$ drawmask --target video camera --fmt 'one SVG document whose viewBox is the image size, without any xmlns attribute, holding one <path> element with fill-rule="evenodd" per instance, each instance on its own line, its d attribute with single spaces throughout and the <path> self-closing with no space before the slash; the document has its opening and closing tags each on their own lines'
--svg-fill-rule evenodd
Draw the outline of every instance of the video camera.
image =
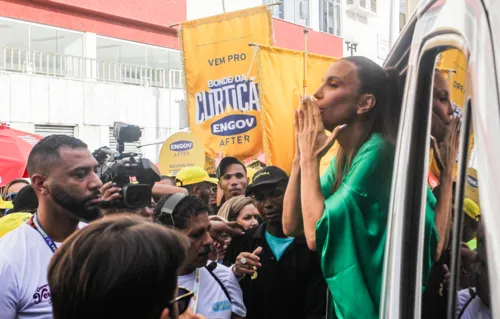
<svg viewBox="0 0 500 319">
<path fill-rule="evenodd" d="M 161 174 L 153 162 L 146 158 L 142 158 L 142 154 L 130 152 L 124 153 L 124 143 L 128 143 L 138 141 L 141 135 L 140 127 L 120 122 L 114 122 L 113 136 L 117 139 L 117 148 L 116 152 L 111 151 L 108 147 L 102 147 L 94 151 L 93 156 L 99 163 L 95 171 L 104 184 L 111 181 L 118 187 L 121 188 L 121 198 L 117 200 L 109 202 L 102 202 L 101 208 L 139 208 L 149 206 L 151 203 L 153 185 L 161 179 Z"/>
</svg>

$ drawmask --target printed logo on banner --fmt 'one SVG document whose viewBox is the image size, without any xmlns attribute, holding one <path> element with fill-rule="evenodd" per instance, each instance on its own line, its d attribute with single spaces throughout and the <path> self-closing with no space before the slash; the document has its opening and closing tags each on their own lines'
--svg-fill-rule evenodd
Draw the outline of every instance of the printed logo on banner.
<svg viewBox="0 0 500 319">
<path fill-rule="evenodd" d="M 251 111 L 261 111 L 258 85 L 254 81 L 254 77 L 247 79 L 246 75 L 229 76 L 221 79 L 208 81 L 208 91 L 198 92 L 195 95 L 196 107 L 196 124 L 201 124 L 216 117 L 223 116 L 209 126 L 213 135 L 227 137 L 220 140 L 219 146 L 224 146 L 230 144 L 241 144 L 250 142 L 250 135 L 244 134 L 257 127 L 257 118 L 252 115 L 244 114 Z"/>
<path fill-rule="evenodd" d="M 219 120 L 215 122 L 211 125 L 211 130 L 212 134 L 222 136 L 227 136 L 241 134 L 246 132 L 256 127 L 256 117 L 249 115 L 242 115 L 236 114 L 234 115 L 230 115 Z"/>
<path fill-rule="evenodd" d="M 178 152 L 186 151 L 192 149 L 193 147 L 193 142 L 187 141 L 178 141 L 171 144 L 170 145 L 170 150 Z"/>
<path fill-rule="evenodd" d="M 478 188 L 478 183 L 477 179 L 472 176 L 468 175 L 467 178 L 467 180 L 470 186 L 476 188 Z"/>
</svg>

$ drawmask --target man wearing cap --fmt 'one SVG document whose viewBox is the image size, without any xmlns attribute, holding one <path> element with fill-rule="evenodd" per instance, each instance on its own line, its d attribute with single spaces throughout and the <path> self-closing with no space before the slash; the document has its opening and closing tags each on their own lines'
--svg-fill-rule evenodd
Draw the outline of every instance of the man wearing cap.
<svg viewBox="0 0 500 319">
<path fill-rule="evenodd" d="M 469 198 L 465 198 L 464 201 L 463 210 L 465 214 L 464 217 L 462 237 L 462 241 L 466 242 L 468 246 L 471 250 L 476 250 L 477 246 L 477 229 L 479 225 L 480 216 L 481 212 L 478 204 Z"/>
<path fill-rule="evenodd" d="M 176 178 L 177 182 L 177 186 L 186 188 L 189 194 L 194 195 L 201 198 L 206 205 L 209 205 L 210 199 L 213 192 L 216 187 L 218 180 L 214 178 L 210 178 L 209 174 L 202 168 L 195 166 L 187 167 L 182 169 L 177 173 Z"/>
<path fill-rule="evenodd" d="M 233 271 L 239 280 L 243 291 L 244 302 L 247 307 L 247 318 L 251 319 L 256 318 L 264 319 L 269 318 L 324 318 L 326 311 L 326 284 L 322 276 L 317 253 L 309 250 L 304 237 L 288 237 L 284 234 L 282 224 L 283 200 L 288 181 L 286 173 L 277 167 L 269 166 L 255 173 L 251 186 L 247 191 L 255 200 L 257 207 L 265 222 L 253 229 L 247 230 L 244 236 L 233 238 L 224 259 L 224 264 L 232 267 Z"/>
<path fill-rule="evenodd" d="M 224 157 L 217 168 L 217 176 L 219 185 L 223 192 L 223 196 L 220 205 L 221 205 L 226 201 L 233 197 L 241 195 L 245 195 L 248 184 L 247 170 L 243 163 L 233 157 Z"/>
</svg>

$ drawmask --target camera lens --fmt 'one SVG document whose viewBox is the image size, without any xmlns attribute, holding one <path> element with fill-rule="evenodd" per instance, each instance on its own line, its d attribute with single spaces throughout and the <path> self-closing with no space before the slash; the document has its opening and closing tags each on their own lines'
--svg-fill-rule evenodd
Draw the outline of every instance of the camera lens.
<svg viewBox="0 0 500 319">
<path fill-rule="evenodd" d="M 150 205 L 152 196 L 151 186 L 143 184 L 130 184 L 123 187 L 123 198 L 125 206 L 129 207 L 134 208 L 146 207 Z"/>
</svg>

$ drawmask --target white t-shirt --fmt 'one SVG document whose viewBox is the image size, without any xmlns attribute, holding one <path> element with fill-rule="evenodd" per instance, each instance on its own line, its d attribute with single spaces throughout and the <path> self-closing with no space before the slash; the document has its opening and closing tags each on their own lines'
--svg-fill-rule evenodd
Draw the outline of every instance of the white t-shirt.
<svg viewBox="0 0 500 319">
<path fill-rule="evenodd" d="M 0 239 L 0 319 L 12 319 L 16 318 L 23 319 L 29 318 L 46 319 L 52 319 L 52 312 L 51 297 L 49 289 L 47 275 L 49 263 L 53 253 L 39 232 L 34 229 L 25 223 L 13 230 Z M 85 227 L 86 223 L 80 223 L 79 228 Z M 56 248 L 62 244 L 56 242 Z"/>
<path fill-rule="evenodd" d="M 230 268 L 220 264 L 212 271 L 219 279 L 226 288 L 231 298 L 231 303 L 220 286 L 206 268 L 200 268 L 200 283 L 198 297 L 198 302 L 196 310 L 196 314 L 200 314 L 210 319 L 231 319 L 231 312 L 241 317 L 246 317 L 246 308 L 244 305 L 242 291 L 237 279 Z M 196 274 L 196 270 L 192 273 L 178 277 L 178 286 L 188 289 L 193 291 Z"/>
<path fill-rule="evenodd" d="M 492 315 L 491 310 L 483 304 L 479 296 L 476 296 L 467 306 L 461 318 L 464 319 L 491 319 Z M 457 311 L 456 315 L 458 316 L 464 307 L 467 302 L 470 298 L 470 294 L 469 289 L 463 289 L 458 292 Z M 476 290 L 473 288 L 474 292 Z"/>
</svg>

